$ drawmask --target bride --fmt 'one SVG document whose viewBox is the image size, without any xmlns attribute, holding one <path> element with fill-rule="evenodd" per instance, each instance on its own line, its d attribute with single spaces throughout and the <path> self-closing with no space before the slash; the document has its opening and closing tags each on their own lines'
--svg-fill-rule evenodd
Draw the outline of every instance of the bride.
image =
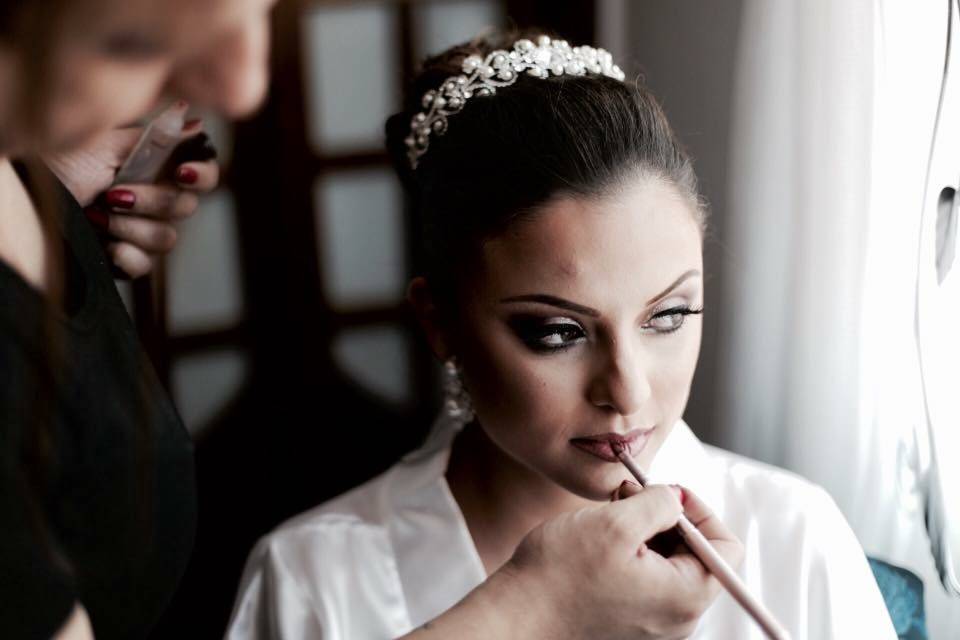
<svg viewBox="0 0 960 640">
<path fill-rule="evenodd" d="M 691 163 L 652 95 L 636 82 L 627 81 L 606 52 L 533 35 L 523 39 L 496 34 L 451 49 L 428 61 L 414 82 L 408 109 L 388 121 L 388 146 L 417 207 L 427 258 L 425 273 L 411 282 L 408 293 L 433 352 L 444 361 L 446 404 L 425 444 L 383 475 L 284 524 L 262 540 L 252 552 L 238 594 L 228 637 L 386 638 L 400 636 L 449 608 L 508 561 L 525 535 L 549 517 L 612 498 L 628 475 L 613 453 L 614 443 L 622 444 L 655 481 L 683 485 L 680 495 L 699 495 L 743 542 L 746 557 L 738 572 L 795 638 L 892 638 L 896 635 L 862 550 L 834 503 L 822 489 L 786 472 L 701 444 L 682 418 L 699 353 L 704 290 L 702 246 L 707 214 Z M 694 638 L 761 638 L 760 631 L 727 594 L 722 594 L 698 621 Z M 670 554 L 675 550 L 654 540 L 641 553 Z"/>
</svg>

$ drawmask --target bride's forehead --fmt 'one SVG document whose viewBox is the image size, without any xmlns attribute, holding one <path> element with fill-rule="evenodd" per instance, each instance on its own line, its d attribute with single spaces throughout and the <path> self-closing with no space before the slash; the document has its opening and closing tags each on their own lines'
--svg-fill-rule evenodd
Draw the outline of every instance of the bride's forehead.
<svg viewBox="0 0 960 640">
<path fill-rule="evenodd" d="M 605 317 L 632 317 L 647 309 L 649 301 L 662 292 L 681 275 L 689 271 L 704 272 L 697 228 L 691 223 L 689 230 L 672 238 L 659 240 L 649 237 L 632 243 L 626 233 L 612 238 L 611 245 L 604 249 L 568 235 L 566 246 L 550 246 L 550 237 L 544 236 L 526 246 L 517 239 L 488 247 L 483 258 L 478 291 L 482 300 L 490 303 L 516 296 L 539 294 L 560 297 L 597 310 Z M 703 286 L 702 278 L 690 278 L 679 293 L 698 296 Z"/>
<path fill-rule="evenodd" d="M 608 195 L 599 197 L 564 196 L 555 198 L 499 236 L 485 243 L 484 254 L 489 267 L 496 271 L 516 271 L 519 277 L 526 273 L 539 278 L 549 274 L 559 277 L 575 278 L 612 272 L 619 275 L 650 272 L 653 265 L 686 264 L 700 261 L 701 247 L 700 231 L 689 203 L 676 189 L 657 179 L 636 182 Z"/>
</svg>

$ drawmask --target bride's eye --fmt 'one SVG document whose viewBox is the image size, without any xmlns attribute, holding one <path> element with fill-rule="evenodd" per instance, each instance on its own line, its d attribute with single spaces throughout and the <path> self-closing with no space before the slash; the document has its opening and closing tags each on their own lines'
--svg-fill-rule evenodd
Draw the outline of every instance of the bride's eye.
<svg viewBox="0 0 960 640">
<path fill-rule="evenodd" d="M 547 319 L 525 316 L 518 316 L 510 320 L 510 325 L 516 334 L 527 347 L 536 352 L 557 352 L 568 348 L 583 341 L 586 337 L 586 332 L 580 324 L 572 319 L 557 317 Z"/>
<path fill-rule="evenodd" d="M 702 313 L 703 309 L 692 309 L 687 306 L 676 306 L 656 312 L 644 326 L 658 333 L 665 334 L 674 332 L 682 327 L 687 315 L 693 315 Z"/>
</svg>

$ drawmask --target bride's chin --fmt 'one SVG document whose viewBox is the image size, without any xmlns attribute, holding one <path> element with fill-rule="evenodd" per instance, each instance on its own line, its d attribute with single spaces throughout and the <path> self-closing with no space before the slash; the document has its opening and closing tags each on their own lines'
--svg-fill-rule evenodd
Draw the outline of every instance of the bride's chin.
<svg viewBox="0 0 960 640">
<path fill-rule="evenodd" d="M 610 464 L 608 468 L 598 473 L 594 473 L 587 476 L 581 475 L 575 478 L 571 478 L 569 482 L 562 483 L 568 491 L 584 499 L 601 502 L 605 502 L 610 500 L 614 492 L 626 478 L 625 471 L 621 466 Z"/>
</svg>

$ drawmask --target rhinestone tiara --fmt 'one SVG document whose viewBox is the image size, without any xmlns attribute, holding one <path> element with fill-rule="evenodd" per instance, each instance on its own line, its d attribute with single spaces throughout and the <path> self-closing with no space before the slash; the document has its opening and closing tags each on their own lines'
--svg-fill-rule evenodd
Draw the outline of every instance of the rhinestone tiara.
<svg viewBox="0 0 960 640">
<path fill-rule="evenodd" d="M 475 96 L 493 96 L 498 88 L 514 84 L 523 73 L 538 78 L 565 75 L 583 76 L 589 73 L 602 75 L 622 81 L 625 77 L 623 71 L 612 62 L 611 54 L 604 49 L 587 46 L 571 47 L 565 40 L 553 40 L 547 36 L 539 36 L 535 45 L 530 39 L 521 39 L 514 43 L 511 51 L 497 50 L 490 53 L 484 58 L 473 54 L 462 62 L 462 74 L 446 79 L 438 89 L 425 92 L 421 102 L 424 110 L 412 117 L 410 135 L 405 138 L 410 166 L 415 169 L 421 156 L 427 151 L 431 134 L 443 136 L 448 126 L 448 117 L 462 110 L 467 100 Z"/>
</svg>

